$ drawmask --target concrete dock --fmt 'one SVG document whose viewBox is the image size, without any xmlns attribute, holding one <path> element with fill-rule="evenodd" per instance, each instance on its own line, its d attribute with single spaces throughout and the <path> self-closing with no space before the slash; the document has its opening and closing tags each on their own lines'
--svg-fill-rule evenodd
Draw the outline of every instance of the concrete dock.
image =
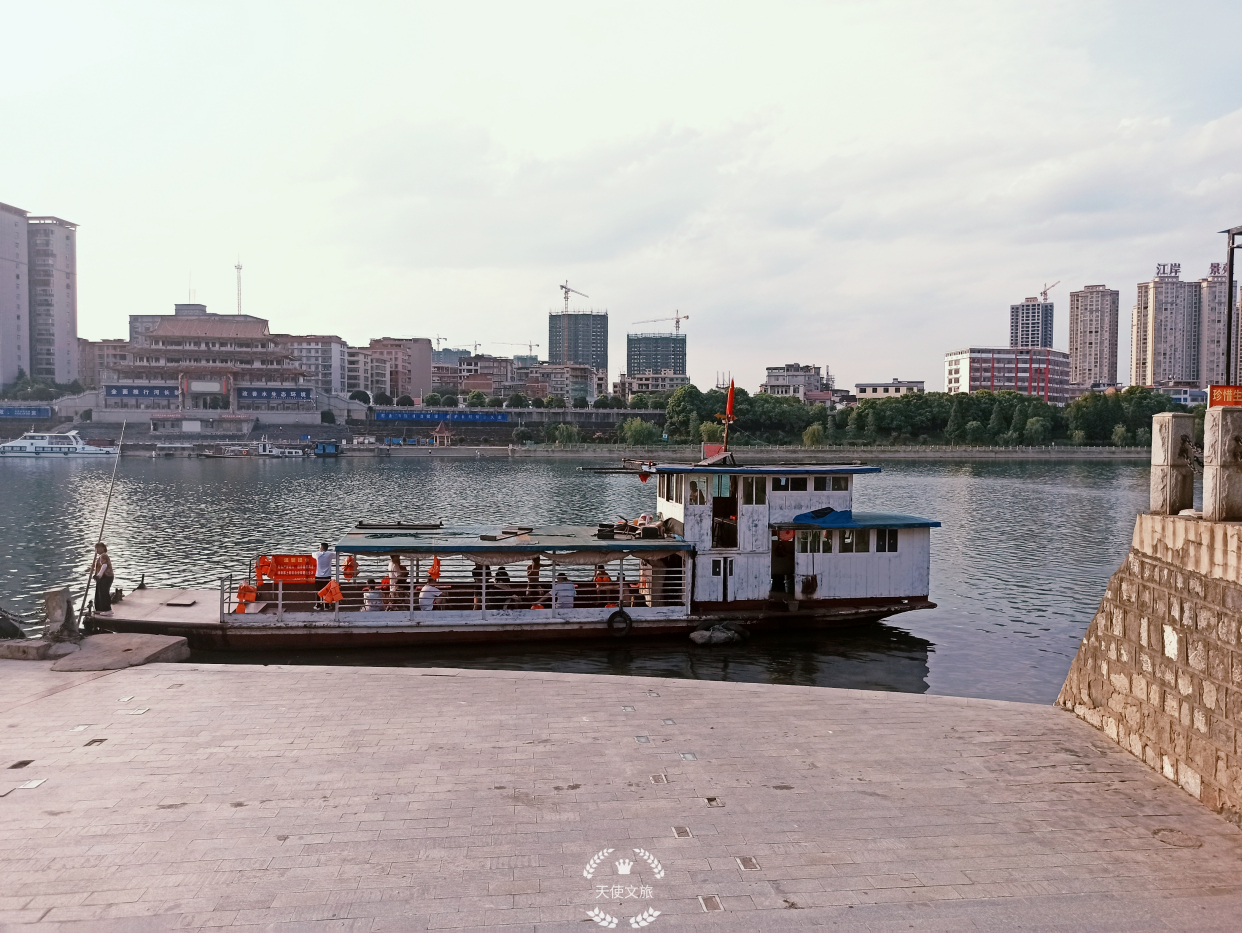
<svg viewBox="0 0 1242 933">
<path fill-rule="evenodd" d="M 273 930 L 277 931 L 566 930 L 614 929 L 693 930 L 1037 931 L 1237 930 L 1242 911 L 1242 833 L 1071 714 L 1052 707 L 929 696 L 643 678 L 454 670 L 157 664 L 109 672 L 60 673 L 45 662 L 0 661 L 0 929 L 43 931 Z"/>
</svg>

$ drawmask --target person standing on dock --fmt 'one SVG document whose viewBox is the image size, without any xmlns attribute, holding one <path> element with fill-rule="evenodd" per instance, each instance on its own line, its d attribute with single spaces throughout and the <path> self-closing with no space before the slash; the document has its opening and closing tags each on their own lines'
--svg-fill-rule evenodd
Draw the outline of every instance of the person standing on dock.
<svg viewBox="0 0 1242 933">
<path fill-rule="evenodd" d="M 318 552 L 313 555 L 316 565 L 315 582 L 320 589 L 331 581 L 333 572 L 333 552 L 329 550 L 329 545 L 325 543 L 320 543 Z"/>
<path fill-rule="evenodd" d="M 91 571 L 92 577 L 96 581 L 94 616 L 108 617 L 112 616 L 111 605 L 111 588 L 114 581 L 114 572 L 112 563 L 108 554 L 106 544 L 99 542 L 95 548 L 95 556 Z"/>
</svg>

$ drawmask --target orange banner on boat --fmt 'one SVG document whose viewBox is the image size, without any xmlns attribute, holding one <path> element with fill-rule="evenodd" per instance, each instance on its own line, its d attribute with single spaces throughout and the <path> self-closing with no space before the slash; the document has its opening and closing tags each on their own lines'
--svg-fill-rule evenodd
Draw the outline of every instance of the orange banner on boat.
<svg viewBox="0 0 1242 933">
<path fill-rule="evenodd" d="M 267 573 L 273 581 L 296 582 L 312 582 L 315 578 L 316 565 L 314 557 L 307 555 L 272 555 L 270 569 Z"/>
<path fill-rule="evenodd" d="M 1209 407 L 1242 406 L 1242 386 L 1226 386 L 1210 385 L 1209 390 Z"/>
</svg>

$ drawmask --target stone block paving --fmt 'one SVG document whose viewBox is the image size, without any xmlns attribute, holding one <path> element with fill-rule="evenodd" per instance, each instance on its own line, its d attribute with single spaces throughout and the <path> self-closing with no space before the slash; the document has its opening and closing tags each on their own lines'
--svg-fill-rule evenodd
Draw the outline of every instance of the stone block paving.
<svg viewBox="0 0 1242 933">
<path fill-rule="evenodd" d="M 244 931 L 595 930 L 590 911 L 623 929 L 740 931 L 826 929 L 874 931 L 1238 930 L 1242 914 L 1242 833 L 1064 710 L 1023 704 L 845 690 L 562 674 L 407 669 L 159 664 L 100 674 L 56 674 L 46 662 L 3 662 L 0 675 L 0 929 L 46 931 L 240 930 Z"/>
</svg>

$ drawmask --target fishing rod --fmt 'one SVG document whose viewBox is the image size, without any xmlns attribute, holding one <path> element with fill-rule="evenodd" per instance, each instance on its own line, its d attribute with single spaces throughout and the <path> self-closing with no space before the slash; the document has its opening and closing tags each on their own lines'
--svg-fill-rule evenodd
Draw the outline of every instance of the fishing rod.
<svg viewBox="0 0 1242 933">
<path fill-rule="evenodd" d="M 117 448 L 117 454 L 111 477 L 110 485 L 96 546 L 102 542 L 107 518 L 114 489 L 117 469 L 119 462 L 127 422 L 123 421 Z M 77 615 L 77 629 L 81 626 L 82 618 L 86 610 L 87 601 L 89 597 L 90 583 L 94 575 L 95 563 L 95 556 L 93 556 L 91 568 L 88 575 L 82 602 Z"/>
</svg>

